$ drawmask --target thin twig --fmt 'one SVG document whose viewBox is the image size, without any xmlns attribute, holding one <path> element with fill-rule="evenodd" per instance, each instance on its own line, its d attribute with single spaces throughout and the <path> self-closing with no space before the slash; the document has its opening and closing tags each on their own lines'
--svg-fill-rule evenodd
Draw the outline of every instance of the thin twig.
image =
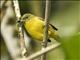
<svg viewBox="0 0 80 60">
<path fill-rule="evenodd" d="M 45 13 L 45 21 L 44 26 L 45 24 L 44 33 L 44 34 L 42 46 L 42 50 L 47 47 L 48 34 L 48 21 L 49 9 L 49 3 L 51 3 L 47 0 L 46 0 L 46 4 Z M 41 60 L 46 60 L 46 54 L 45 54 L 41 56 Z"/>
<path fill-rule="evenodd" d="M 26 49 L 24 39 L 22 28 L 22 24 L 20 22 L 19 24 L 19 31 L 20 43 L 21 50 L 22 56 L 24 56 L 26 52 Z M 14 5 L 14 7 L 16 15 L 17 20 L 20 21 L 21 14 L 20 13 L 19 5 L 18 0 L 14 0 L 16 1 L 13 1 Z"/>
</svg>

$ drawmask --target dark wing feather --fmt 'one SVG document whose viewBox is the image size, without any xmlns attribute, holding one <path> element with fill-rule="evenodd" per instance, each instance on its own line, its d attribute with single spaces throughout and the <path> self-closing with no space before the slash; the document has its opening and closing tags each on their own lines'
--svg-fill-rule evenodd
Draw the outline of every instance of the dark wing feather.
<svg viewBox="0 0 80 60">
<path fill-rule="evenodd" d="M 54 28 L 52 29 L 58 30 L 56 27 L 51 24 L 50 25 Z"/>
</svg>

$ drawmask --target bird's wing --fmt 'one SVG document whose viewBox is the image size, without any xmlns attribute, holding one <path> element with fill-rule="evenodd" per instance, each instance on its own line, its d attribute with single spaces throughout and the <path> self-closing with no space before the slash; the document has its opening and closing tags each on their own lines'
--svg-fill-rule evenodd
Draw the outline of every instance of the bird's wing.
<svg viewBox="0 0 80 60">
<path fill-rule="evenodd" d="M 53 29 L 58 30 L 56 27 L 49 23 L 49 24 Z M 38 18 L 43 21 L 45 20 L 39 17 Z"/>
<path fill-rule="evenodd" d="M 50 25 L 53 29 L 58 30 L 56 27 L 51 24 Z"/>
</svg>

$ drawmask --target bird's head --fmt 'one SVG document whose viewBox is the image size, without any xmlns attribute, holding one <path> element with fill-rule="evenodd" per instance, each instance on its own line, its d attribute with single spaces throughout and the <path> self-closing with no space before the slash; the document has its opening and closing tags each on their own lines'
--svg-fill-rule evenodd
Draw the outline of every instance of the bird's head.
<svg viewBox="0 0 80 60">
<path fill-rule="evenodd" d="M 28 13 L 26 14 L 24 14 L 21 18 L 22 21 L 26 21 L 30 19 L 28 18 L 30 18 L 34 15 Z"/>
<path fill-rule="evenodd" d="M 20 19 L 21 20 L 16 21 L 19 23 L 23 25 L 25 22 L 26 21 L 28 21 L 31 17 L 35 16 L 34 15 L 27 13 L 23 15 Z"/>
</svg>

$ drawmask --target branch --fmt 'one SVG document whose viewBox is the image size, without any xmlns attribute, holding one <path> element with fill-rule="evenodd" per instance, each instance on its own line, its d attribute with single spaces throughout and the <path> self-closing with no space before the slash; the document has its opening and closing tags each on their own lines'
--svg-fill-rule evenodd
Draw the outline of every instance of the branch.
<svg viewBox="0 0 80 60">
<path fill-rule="evenodd" d="M 49 46 L 45 48 L 43 49 L 45 50 L 41 50 L 33 54 L 26 58 L 18 59 L 16 60 L 29 60 L 34 59 L 48 52 L 57 48 L 61 45 L 60 43 L 56 43 L 54 44 Z"/>
<path fill-rule="evenodd" d="M 48 21 L 49 9 L 49 2 L 50 1 L 46 0 L 46 4 L 45 13 L 45 24 L 44 22 L 45 27 L 44 30 L 44 34 L 42 46 L 42 50 L 47 47 L 48 34 Z M 41 60 L 46 60 L 46 54 L 45 54 L 41 56 Z"/>
<path fill-rule="evenodd" d="M 20 36 L 19 40 L 20 38 L 20 42 L 21 52 L 22 56 L 25 56 L 25 54 L 27 51 L 26 50 L 25 43 L 24 39 L 22 26 L 21 22 L 19 22 L 19 26 L 17 27 L 19 27 L 18 32 L 19 30 L 19 38 Z M 16 1 L 13 0 L 14 6 L 15 13 L 16 15 L 17 21 L 20 21 L 21 14 L 20 13 L 19 5 L 18 0 L 14 0 Z"/>
<path fill-rule="evenodd" d="M 3 17 L 1 17 L 2 21 L 1 22 L 1 35 L 3 36 L 4 40 L 5 43 L 8 49 L 9 53 L 10 53 L 12 58 L 16 58 L 16 57 L 19 52 L 18 53 L 19 50 L 17 44 L 17 39 L 13 37 L 13 35 L 14 27 L 11 25 L 7 25 L 7 21 L 8 22 L 10 18 L 14 16 L 14 13 L 12 7 L 12 2 L 10 1 L 6 1 L 6 3 L 5 3 L 7 7 L 7 10 L 6 8 L 5 13 Z M 2 9 L 1 12 L 3 11 Z M 3 7 L 4 7 L 4 6 L 3 5 Z"/>
</svg>

